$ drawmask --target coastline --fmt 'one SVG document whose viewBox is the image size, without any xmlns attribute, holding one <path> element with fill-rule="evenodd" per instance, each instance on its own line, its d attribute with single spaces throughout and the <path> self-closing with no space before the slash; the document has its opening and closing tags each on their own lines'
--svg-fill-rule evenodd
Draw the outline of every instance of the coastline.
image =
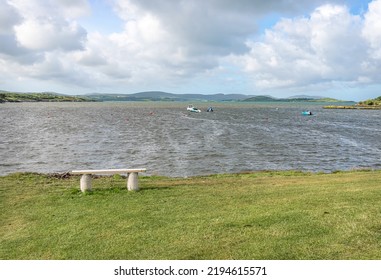
<svg viewBox="0 0 381 280">
<path fill-rule="evenodd" d="M 162 174 L 152 173 L 145 172 L 143 176 L 148 177 L 154 176 L 155 177 L 163 177 L 177 179 L 199 177 L 215 176 L 234 175 L 238 176 L 240 175 L 268 173 L 281 174 L 285 173 L 286 174 L 290 173 L 291 174 L 330 174 L 350 172 L 366 172 L 381 171 L 381 168 L 365 167 L 360 167 L 356 168 L 345 169 L 323 170 L 316 170 L 294 169 L 274 169 L 252 170 L 245 170 L 233 172 L 227 172 L 217 173 L 219 172 L 211 173 L 199 174 L 188 176 L 170 176 Z M 23 171 L 19 171 L 9 172 L 5 174 L 0 174 L 0 178 L 1 177 L 11 176 L 17 174 L 28 174 L 40 176 L 44 176 L 60 178 L 70 177 L 72 176 L 76 177 L 80 175 L 71 174 L 71 171 L 44 172 L 33 171 L 29 170 L 25 170 Z"/>
<path fill-rule="evenodd" d="M 343 173 L 358 172 L 376 172 L 381 171 L 381 168 L 365 167 L 360 167 L 358 168 L 327 170 L 284 169 L 286 170 L 278 169 L 248 170 L 245 170 L 233 172 L 211 173 L 200 174 L 181 176 L 172 176 L 164 174 L 160 174 L 155 172 L 151 173 L 150 174 L 149 170 L 138 176 L 156 178 L 180 179 L 178 180 L 185 179 L 207 177 L 230 176 L 253 175 L 267 174 L 278 175 L 299 175 L 303 176 L 316 175 Z M 17 171 L 0 174 L 0 178 L 2 177 L 30 175 L 35 176 L 40 176 L 50 178 L 64 179 L 81 177 L 81 175 L 72 174 L 71 171 L 44 172 L 32 171 L 28 171 Z M 91 175 L 95 178 L 108 177 L 113 177 L 113 175 Z M 127 175 L 117 175 L 124 178 Z"/>
<path fill-rule="evenodd" d="M 328 106 L 323 106 L 323 109 L 339 109 L 362 110 L 381 110 L 381 106 L 368 106 L 350 105 L 326 105 Z"/>
</svg>

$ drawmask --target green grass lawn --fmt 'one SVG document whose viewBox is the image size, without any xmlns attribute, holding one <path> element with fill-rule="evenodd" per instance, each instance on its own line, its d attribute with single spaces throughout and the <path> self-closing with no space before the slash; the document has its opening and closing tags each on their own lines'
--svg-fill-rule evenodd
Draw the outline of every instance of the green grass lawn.
<svg viewBox="0 0 381 280">
<path fill-rule="evenodd" d="M 79 191 L 79 176 L 74 176 L 64 179 L 46 175 L 21 173 L 0 177 L 0 259 L 113 259 L 137 259 L 141 260 L 176 259 L 180 260 L 277 259 L 381 259 L 381 171 L 367 171 L 339 172 L 331 174 L 320 174 L 296 172 L 264 172 L 184 178 L 172 178 L 152 176 L 140 177 L 140 192 L 127 192 L 125 178 L 118 176 L 95 178 L 93 182 L 93 192 L 84 194 Z"/>
</svg>

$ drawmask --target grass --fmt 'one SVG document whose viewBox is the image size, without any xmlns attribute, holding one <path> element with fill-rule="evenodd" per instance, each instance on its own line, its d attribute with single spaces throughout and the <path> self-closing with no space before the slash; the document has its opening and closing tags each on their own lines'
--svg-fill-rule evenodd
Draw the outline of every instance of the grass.
<svg viewBox="0 0 381 280">
<path fill-rule="evenodd" d="M 28 173 L 21 173 L 0 177 L 0 259 L 140 259 L 177 259 L 181 260 L 228 259 L 381 259 L 381 171 L 367 171 L 339 172 L 330 174 L 293 172 L 261 172 L 242 174 L 216 175 L 187 178 L 172 178 L 152 176 L 140 177 L 141 192 L 127 192 L 125 178 L 118 176 L 97 178 L 93 180 L 93 192 L 84 194 L 79 191 L 79 177 L 58 178 L 54 176 Z"/>
</svg>

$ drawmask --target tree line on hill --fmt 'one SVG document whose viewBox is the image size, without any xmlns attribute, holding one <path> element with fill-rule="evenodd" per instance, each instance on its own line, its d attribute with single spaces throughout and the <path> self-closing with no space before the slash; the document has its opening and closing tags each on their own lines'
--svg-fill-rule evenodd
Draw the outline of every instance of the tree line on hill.
<svg viewBox="0 0 381 280">
<path fill-rule="evenodd" d="M 258 95 L 228 94 L 211 94 L 207 95 L 201 94 L 178 94 L 156 91 L 143 92 L 131 94 L 100 94 L 98 93 L 82 95 L 79 96 L 59 94 L 51 92 L 31 93 L 20 93 L 16 92 L 0 91 L 0 103 L 9 102 L 85 102 L 120 101 L 169 101 L 192 102 L 214 101 L 217 102 L 230 102 L 234 101 L 241 102 L 340 102 L 340 100 L 329 98 L 304 96 L 300 96 L 285 98 L 275 98 L 270 96 Z M 381 106 L 381 95 L 380 97 L 359 102 L 358 104 L 364 106 L 373 106 L 371 105 Z"/>
<path fill-rule="evenodd" d="M 75 96 L 63 95 L 52 93 L 45 92 L 41 93 L 22 93 L 6 92 L 2 91 L 4 92 L 0 92 L 0 103 L 9 102 L 77 102 L 92 101 L 88 99 L 89 98 Z"/>
<path fill-rule="evenodd" d="M 362 106 L 381 106 L 381 96 L 378 97 L 373 99 L 369 99 L 364 101 L 360 101 L 358 104 Z"/>
</svg>

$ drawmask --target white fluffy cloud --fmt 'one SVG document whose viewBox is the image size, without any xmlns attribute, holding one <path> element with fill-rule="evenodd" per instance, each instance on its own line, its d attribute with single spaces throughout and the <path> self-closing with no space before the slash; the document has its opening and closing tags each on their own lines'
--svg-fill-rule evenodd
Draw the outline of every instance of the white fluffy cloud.
<svg viewBox="0 0 381 280">
<path fill-rule="evenodd" d="M 142 0 L 119 0 L 107 1 L 122 24 L 120 29 L 110 33 L 91 31 L 86 31 L 86 25 L 81 24 L 81 18 L 91 17 L 95 4 L 85 0 L 0 0 L 0 74 L 7 80 L 49 81 L 48 85 L 60 84 L 64 90 L 65 85 L 75 86 L 83 92 L 96 91 L 122 91 L 127 92 L 152 89 L 171 90 L 183 92 L 190 86 L 202 81 L 198 88 L 203 93 L 203 88 L 224 91 L 221 87 L 236 81 L 231 91 L 251 93 L 265 89 L 305 89 L 331 87 L 338 84 L 353 86 L 380 83 L 381 68 L 381 0 L 373 0 L 363 14 L 355 15 L 343 4 L 347 0 L 331 0 L 327 5 L 325 0 L 303 1 L 277 0 L 248 0 L 236 1 L 220 0 L 202 1 L 168 0 L 164 1 Z M 278 22 L 264 31 L 260 27 L 260 22 L 273 15 L 282 15 Z M 103 24 L 108 19 L 100 17 L 99 24 Z M 49 87 L 35 90 L 54 90 Z"/>
<path fill-rule="evenodd" d="M 381 1 L 379 0 L 373 2 L 369 4 L 369 11 L 365 16 L 365 20 L 364 24 L 363 33 L 364 38 L 366 39 L 370 46 L 370 51 L 372 56 L 377 59 L 381 59 Z"/>
<path fill-rule="evenodd" d="M 31 19 L 23 22 L 22 24 L 15 27 L 15 32 L 18 43 L 23 47 L 32 50 L 48 51 L 58 49 L 69 50 L 77 50 L 83 48 L 83 43 L 86 37 L 86 31 L 77 24 L 73 22 L 64 22 L 66 23 L 57 22 L 51 19 L 46 20 L 44 19 Z"/>
<path fill-rule="evenodd" d="M 323 1 L 303 1 L 271 0 L 267 1 L 257 0 L 227 1 L 216 0 L 210 1 L 196 0 L 192 1 L 182 0 L 153 1 L 149 0 L 116 0 L 115 9 L 119 16 L 126 22 L 126 36 L 140 42 L 147 49 L 154 44 L 160 43 L 160 47 L 166 47 L 169 53 L 180 53 L 193 60 L 199 56 L 213 56 L 218 57 L 247 51 L 246 39 L 258 31 L 257 22 L 269 13 L 280 13 L 291 14 Z"/>
<path fill-rule="evenodd" d="M 22 18 L 22 22 L 17 23 L 12 26 L 17 41 L 20 46 L 33 51 L 49 51 L 57 49 L 69 50 L 81 49 L 86 36 L 86 31 L 77 24 L 72 18 L 86 13 L 88 6 L 85 1 L 62 0 L 56 1 L 48 0 L 43 2 L 36 0 L 23 1 L 19 0 L 8 0 L 9 6 L 18 11 L 19 17 Z"/>
<path fill-rule="evenodd" d="M 246 42 L 248 37 L 254 34 L 258 31 L 257 21 L 267 13 L 274 12 L 284 12 L 291 14 L 322 1 L 312 1 L 302 4 L 295 2 L 274 0 L 265 2 L 261 1 L 240 1 L 236 2 L 228 1 L 182 1 L 116 0 L 114 8 L 119 17 L 124 21 L 124 31 L 107 36 L 101 35 L 97 42 L 103 42 L 102 46 L 91 39 L 88 45 L 90 50 L 85 51 L 79 59 L 80 63 L 91 65 L 103 62 L 96 67 L 112 82 L 112 77 L 118 78 L 118 82 L 123 82 L 124 77 L 127 86 L 132 84 L 145 86 L 150 80 L 151 88 L 162 85 L 167 86 L 183 83 L 187 80 L 209 74 L 213 71 L 221 72 L 220 62 L 222 58 L 235 54 L 243 54 L 249 50 Z M 97 51 L 91 52 L 92 44 Z"/>
<path fill-rule="evenodd" d="M 72 75 L 73 71 L 69 68 L 74 68 L 76 67 L 64 67 L 62 58 L 67 58 L 67 54 L 74 51 L 83 50 L 86 42 L 86 30 L 79 25 L 76 21 L 76 17 L 86 15 L 89 11 L 89 6 L 87 1 L 60 0 L 58 1 L 49 0 L 45 1 L 35 0 L 21 1 L 23 0 L 0 0 L 0 38 L 1 40 L 0 49 L 0 72 L 5 81 L 14 80 L 16 84 L 21 80 L 35 79 L 48 80 L 55 76 L 58 81 L 65 82 L 66 75 Z M 6 83 L 0 80 L 0 85 Z M 60 72 L 60 75 L 51 74 Z M 72 61 L 67 61 L 65 63 L 72 63 Z"/>
<path fill-rule="evenodd" d="M 5 0 L 0 0 L 0 8 L 1 6 L 0 13 L 0 34 L 10 34 L 12 30 L 12 27 L 20 21 L 21 21 L 21 19 L 15 8 L 8 4 L 9 3 Z"/>
<path fill-rule="evenodd" d="M 318 7 L 307 17 L 299 17 L 292 19 L 284 19 L 280 21 L 271 29 L 267 30 L 264 36 L 259 40 L 247 42 L 250 52 L 241 56 L 235 56 L 236 62 L 242 65 L 258 88 L 269 88 L 308 87 L 325 84 L 330 87 L 335 83 L 353 85 L 357 83 L 380 83 L 380 61 L 375 61 L 377 57 L 377 52 L 380 48 L 381 1 L 372 2 L 368 12 L 362 17 L 350 13 L 347 7 L 329 4 Z"/>
<path fill-rule="evenodd" d="M 90 6 L 87 0 L 27 0 L 29 1 L 21 0 L 1 0 L 3 1 L 16 9 L 23 17 L 28 19 L 33 18 L 68 18 L 72 19 L 87 15 L 90 13 Z"/>
</svg>

